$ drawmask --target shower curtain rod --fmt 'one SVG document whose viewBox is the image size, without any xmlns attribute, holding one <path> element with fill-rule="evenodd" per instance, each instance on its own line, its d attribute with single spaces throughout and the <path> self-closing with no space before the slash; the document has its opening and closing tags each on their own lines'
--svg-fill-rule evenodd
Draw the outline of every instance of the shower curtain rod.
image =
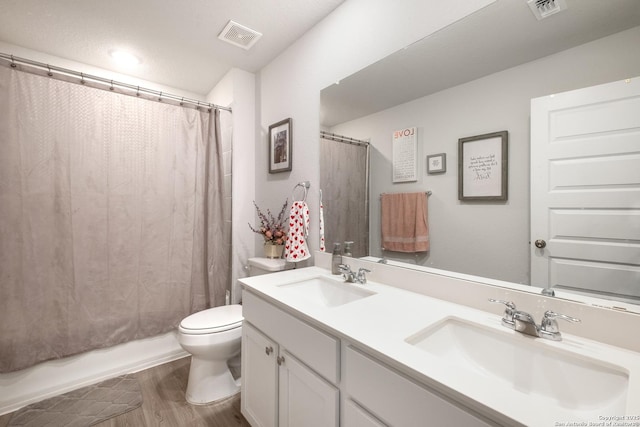
<svg viewBox="0 0 640 427">
<path fill-rule="evenodd" d="M 18 57 L 8 54 L 0 53 L 0 58 L 10 62 L 11 68 L 17 68 L 18 64 L 22 64 L 46 70 L 49 77 L 53 76 L 53 71 L 66 75 L 80 78 L 81 83 L 84 84 L 86 79 L 109 85 L 112 91 L 115 86 L 134 91 L 136 95 L 145 94 L 157 97 L 157 101 L 170 100 L 175 101 L 181 106 L 188 104 L 195 106 L 196 108 L 200 107 L 210 109 L 218 109 L 232 112 L 232 108 L 218 105 L 188 98 L 138 86 L 96 76 L 72 70 L 54 66 L 36 61 Z"/>
<path fill-rule="evenodd" d="M 326 139 L 338 142 L 349 143 L 349 144 L 366 146 L 370 145 L 368 141 L 360 140 L 341 135 L 327 132 L 323 131 L 320 131 L 320 138 Z"/>
</svg>

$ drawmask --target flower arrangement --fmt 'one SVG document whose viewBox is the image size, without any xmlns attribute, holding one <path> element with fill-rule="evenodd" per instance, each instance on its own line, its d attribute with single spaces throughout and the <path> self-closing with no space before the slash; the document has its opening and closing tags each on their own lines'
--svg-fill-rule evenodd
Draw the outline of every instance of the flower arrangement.
<svg viewBox="0 0 640 427">
<path fill-rule="evenodd" d="M 259 228 L 255 228 L 250 224 L 248 224 L 252 231 L 263 236 L 265 245 L 284 245 L 286 238 L 286 233 L 284 229 L 284 223 L 286 219 L 285 212 L 288 204 L 288 200 L 286 200 L 282 207 L 276 219 L 268 208 L 265 215 L 258 206 L 255 201 L 253 202 L 260 220 L 260 224 Z"/>
</svg>

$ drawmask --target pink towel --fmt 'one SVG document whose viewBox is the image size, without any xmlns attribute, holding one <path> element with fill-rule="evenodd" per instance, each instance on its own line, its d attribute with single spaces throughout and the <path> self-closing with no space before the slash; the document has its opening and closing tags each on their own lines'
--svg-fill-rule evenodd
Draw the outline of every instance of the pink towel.
<svg viewBox="0 0 640 427">
<path fill-rule="evenodd" d="M 417 193 L 381 194 L 381 221 L 382 249 L 390 251 L 414 253 L 415 252 L 424 252 L 429 250 L 429 234 L 427 216 L 427 195 L 423 192 Z"/>
</svg>

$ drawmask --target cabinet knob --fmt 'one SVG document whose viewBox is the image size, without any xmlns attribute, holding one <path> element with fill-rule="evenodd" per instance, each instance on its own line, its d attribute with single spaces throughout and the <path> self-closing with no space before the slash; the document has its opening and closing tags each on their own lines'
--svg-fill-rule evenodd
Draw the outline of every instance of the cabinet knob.
<svg viewBox="0 0 640 427">
<path fill-rule="evenodd" d="M 283 364 L 285 360 L 284 356 L 280 356 L 278 357 L 277 358 L 277 363 L 279 366 Z"/>
<path fill-rule="evenodd" d="M 266 355 L 270 355 L 273 351 L 273 347 L 269 346 L 265 348 Z"/>
</svg>

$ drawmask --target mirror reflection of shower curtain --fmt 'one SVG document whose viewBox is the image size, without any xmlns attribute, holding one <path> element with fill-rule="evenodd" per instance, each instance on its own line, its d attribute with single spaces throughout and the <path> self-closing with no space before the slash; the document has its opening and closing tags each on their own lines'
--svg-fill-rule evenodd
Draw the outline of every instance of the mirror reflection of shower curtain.
<svg viewBox="0 0 640 427">
<path fill-rule="evenodd" d="M 368 180 L 369 156 L 369 145 L 364 145 L 341 142 L 320 138 L 320 187 L 323 192 L 325 235 L 327 252 L 331 252 L 334 243 L 340 243 L 344 246 L 344 241 L 353 241 L 352 254 L 355 258 L 368 255 L 369 237 L 369 184 Z"/>
</svg>

